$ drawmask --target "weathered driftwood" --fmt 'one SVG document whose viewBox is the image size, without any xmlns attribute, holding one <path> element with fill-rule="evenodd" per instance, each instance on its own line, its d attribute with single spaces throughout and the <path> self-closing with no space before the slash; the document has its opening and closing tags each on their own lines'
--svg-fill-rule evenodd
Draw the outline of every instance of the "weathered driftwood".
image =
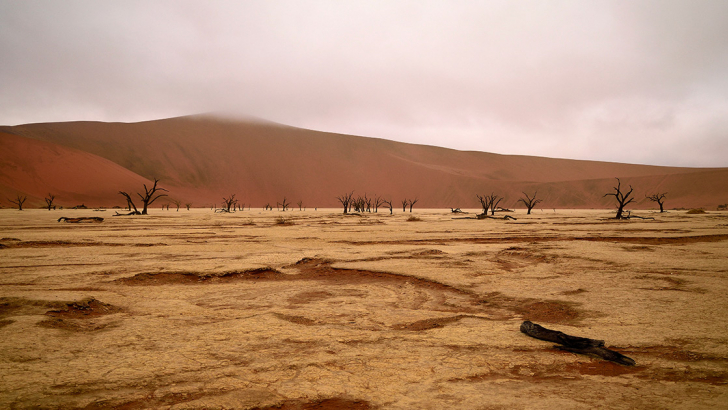
<svg viewBox="0 0 728 410">
<path fill-rule="evenodd" d="M 71 218 L 65 217 L 61 217 L 58 219 L 58 223 L 59 222 L 63 221 L 67 223 L 87 223 L 85 222 L 94 223 L 98 223 L 103 222 L 104 218 L 100 217 L 83 217 Z"/>
<path fill-rule="evenodd" d="M 512 220 L 516 220 L 518 219 L 509 215 L 505 215 L 501 217 L 490 216 L 485 213 L 481 214 L 476 214 L 477 219 L 497 219 Z"/>
<path fill-rule="evenodd" d="M 604 341 L 568 335 L 562 332 L 548 329 L 529 321 L 524 321 L 520 328 L 521 332 L 531 337 L 542 340 L 558 343 L 561 346 L 554 346 L 558 349 L 580 354 L 595 355 L 607 360 L 621 364 L 631 366 L 636 364 L 634 360 L 617 352 L 604 347 Z"/>
<path fill-rule="evenodd" d="M 636 218 L 646 220 L 653 220 L 656 218 L 650 217 L 644 217 L 636 215 L 631 215 L 631 211 L 625 211 L 627 215 L 625 217 L 623 214 L 621 219 L 627 219 Z"/>
<path fill-rule="evenodd" d="M 138 211 L 132 211 L 128 213 L 119 213 L 117 210 L 114 215 L 111 216 L 125 216 L 138 215 L 142 215 L 142 213 Z"/>
</svg>

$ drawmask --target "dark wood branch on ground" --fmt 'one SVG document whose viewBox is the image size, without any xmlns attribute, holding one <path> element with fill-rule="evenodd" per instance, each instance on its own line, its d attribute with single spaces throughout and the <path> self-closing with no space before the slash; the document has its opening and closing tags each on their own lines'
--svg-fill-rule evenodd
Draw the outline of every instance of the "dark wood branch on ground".
<svg viewBox="0 0 728 410">
<path fill-rule="evenodd" d="M 623 215 L 622 219 L 629 219 L 636 218 L 646 220 L 655 220 L 655 218 L 653 217 L 643 217 L 641 216 L 628 214 L 628 216 L 624 217 Z"/>
<path fill-rule="evenodd" d="M 61 217 L 58 219 L 58 223 L 59 222 L 63 221 L 67 223 L 99 223 L 104 221 L 104 218 L 100 217 L 83 217 L 71 218 L 65 217 Z"/>
<path fill-rule="evenodd" d="M 119 213 L 117 210 L 113 216 L 125 216 L 138 215 L 142 215 L 142 213 L 136 210 L 135 210 L 128 213 Z"/>
<path fill-rule="evenodd" d="M 574 353 L 598 356 L 606 360 L 615 362 L 624 365 L 632 366 L 636 364 L 634 360 L 617 352 L 604 347 L 604 341 L 568 335 L 562 332 L 548 329 L 529 321 L 524 321 L 520 328 L 521 332 L 531 337 L 559 344 L 556 348 Z"/>
<path fill-rule="evenodd" d="M 478 219 L 495 219 L 512 220 L 516 220 L 518 219 L 509 215 L 505 215 L 502 217 L 489 216 L 486 212 L 482 214 L 477 214 L 476 217 Z"/>
<path fill-rule="evenodd" d="M 459 208 L 454 208 L 456 209 L 451 208 L 451 212 L 454 213 L 466 213 L 468 212 L 464 212 Z"/>
</svg>

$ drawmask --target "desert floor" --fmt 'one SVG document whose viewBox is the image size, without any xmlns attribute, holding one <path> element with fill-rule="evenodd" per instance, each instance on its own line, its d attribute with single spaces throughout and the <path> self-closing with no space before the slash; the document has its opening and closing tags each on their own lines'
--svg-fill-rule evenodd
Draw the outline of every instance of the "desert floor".
<svg viewBox="0 0 728 410">
<path fill-rule="evenodd" d="M 515 212 L 516 221 L 472 219 L 443 210 L 347 215 L 336 209 L 279 212 L 254 209 L 223 215 L 207 209 L 152 211 L 150 216 L 112 217 L 113 211 L 2 209 L 0 221 L 0 408 L 125 409 L 310 408 L 453 409 L 728 408 L 728 213 L 635 212 L 655 220 L 610 221 L 613 211 L 535 210 L 533 215 Z M 551 343 L 531 338 L 518 331 L 523 319 L 573 335 L 605 340 L 607 346 L 634 359 L 638 365 L 630 367 L 555 349 Z M 102 216 L 103 223 L 57 223 L 60 217 Z"/>
</svg>

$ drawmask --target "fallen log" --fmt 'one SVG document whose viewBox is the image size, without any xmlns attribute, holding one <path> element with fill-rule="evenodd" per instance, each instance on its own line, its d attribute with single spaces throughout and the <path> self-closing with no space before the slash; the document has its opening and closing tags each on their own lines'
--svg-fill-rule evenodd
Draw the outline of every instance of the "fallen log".
<svg viewBox="0 0 728 410">
<path fill-rule="evenodd" d="M 632 366 L 636 364 L 634 360 L 617 352 L 604 347 L 604 341 L 568 335 L 562 332 L 548 329 L 529 321 L 524 321 L 520 328 L 521 332 L 531 337 L 559 344 L 556 348 L 562 350 L 580 354 L 591 355 L 596 355 L 606 360 L 618 363 L 623 365 Z"/>
<path fill-rule="evenodd" d="M 490 216 L 484 213 L 485 214 L 476 214 L 476 218 L 480 220 L 485 219 L 495 219 L 512 220 L 516 220 L 518 219 L 509 215 L 505 215 L 501 217 Z"/>
<path fill-rule="evenodd" d="M 655 218 L 653 217 L 644 217 L 636 215 L 631 215 L 631 211 L 626 211 L 627 215 L 625 217 L 624 215 L 619 219 L 629 219 L 636 218 L 646 220 L 655 220 Z"/>
<path fill-rule="evenodd" d="M 72 218 L 64 217 L 60 217 L 57 222 L 59 222 L 63 221 L 67 223 L 98 223 L 103 222 L 104 218 L 100 217 L 82 217 Z"/>
<path fill-rule="evenodd" d="M 127 216 L 138 215 L 142 215 L 141 212 L 137 211 L 132 211 L 128 213 L 119 213 L 117 210 L 114 215 L 111 216 Z"/>
</svg>

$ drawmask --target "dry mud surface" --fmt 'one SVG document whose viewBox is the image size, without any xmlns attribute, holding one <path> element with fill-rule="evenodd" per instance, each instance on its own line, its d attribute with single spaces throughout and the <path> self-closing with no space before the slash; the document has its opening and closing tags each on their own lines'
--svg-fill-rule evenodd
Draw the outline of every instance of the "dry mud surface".
<svg viewBox="0 0 728 410">
<path fill-rule="evenodd" d="M 444 210 L 414 210 L 420 221 L 407 221 L 411 213 L 344 215 L 337 210 L 279 212 L 256 210 L 217 215 L 210 210 L 153 211 L 145 217 L 111 217 L 111 211 L 72 210 L 56 211 L 3 209 L 0 218 L 0 409 L 454 409 L 727 408 L 728 398 L 728 213 L 639 212 L 656 220 L 613 221 L 611 211 L 537 211 L 532 215 L 516 212 L 517 221 L 467 219 Z M 606 340 L 606 346 L 637 360 L 630 368 L 592 357 L 565 352 L 518 332 L 524 319 L 568 334 Z M 57 222 L 58 217 L 105 217 L 103 223 L 79 224 Z"/>
</svg>

